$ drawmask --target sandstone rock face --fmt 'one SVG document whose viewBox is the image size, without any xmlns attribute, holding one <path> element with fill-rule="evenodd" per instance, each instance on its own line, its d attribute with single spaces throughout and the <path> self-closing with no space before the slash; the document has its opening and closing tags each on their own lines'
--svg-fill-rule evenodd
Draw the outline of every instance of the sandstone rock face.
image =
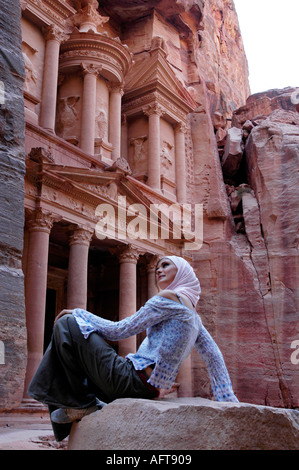
<svg viewBox="0 0 299 470">
<path fill-rule="evenodd" d="M 287 86 L 284 90 L 275 89 L 251 95 L 247 98 L 246 103 L 233 113 L 232 126 L 242 127 L 247 119 L 254 119 L 257 123 L 264 119 L 277 109 L 283 109 L 287 111 L 296 111 L 295 94 L 296 89 Z"/>
<path fill-rule="evenodd" d="M 261 232 L 255 229 L 255 238 L 250 240 L 251 245 L 252 261 L 256 271 L 263 299 L 265 315 L 274 352 L 280 386 L 283 395 L 288 395 L 289 402 L 299 386 L 299 376 L 295 372 L 299 365 L 290 360 L 292 352 L 291 345 L 299 336 L 298 316 L 299 306 L 298 235 L 299 231 L 298 208 L 299 195 L 298 191 L 299 185 L 298 165 L 299 157 L 299 113 L 277 109 L 256 127 L 252 131 L 246 145 L 246 154 L 249 183 L 253 189 L 256 199 L 256 212 L 260 214 Z M 254 252 L 259 259 L 253 259 Z M 254 225 L 249 222 L 249 229 Z"/>
<path fill-rule="evenodd" d="M 72 427 L 68 446 L 68 450 L 292 450 L 299 450 L 299 411 L 285 410 L 242 403 L 220 403 L 198 398 L 184 398 L 159 401 L 127 399 L 117 400 L 95 413 L 84 418 Z"/>
<path fill-rule="evenodd" d="M 202 285 L 203 294 L 200 303 L 201 315 L 223 351 L 239 399 L 252 403 L 274 406 L 298 407 L 298 346 L 299 342 L 298 317 L 298 205 L 299 116 L 291 99 L 294 94 L 293 89 L 271 91 L 251 97 L 244 108 L 235 112 L 233 118 L 233 129 L 239 129 L 239 145 L 244 147 L 239 173 L 230 170 L 229 174 L 224 176 L 228 196 L 235 225 L 223 224 L 226 228 L 218 241 L 211 229 L 202 250 L 194 258 Z M 207 380 L 199 358 L 194 354 L 196 393 L 201 396 L 209 396 L 206 387 Z"/>
<path fill-rule="evenodd" d="M 0 61 L 0 178 L 1 182 L 0 203 L 0 284 L 1 288 L 0 297 L 0 373 L 1 377 L 0 386 L 0 408 L 10 408 L 19 404 L 23 395 L 23 386 L 26 363 L 26 338 L 24 296 L 24 281 L 21 266 L 21 259 L 23 243 L 24 208 L 24 175 L 25 171 L 24 140 L 24 114 L 23 91 L 24 68 L 21 50 L 20 17 L 20 6 L 18 1 L 14 0 L 8 4 L 2 3 L 0 15 L 1 31 L 0 46 L 1 50 Z"/>
</svg>

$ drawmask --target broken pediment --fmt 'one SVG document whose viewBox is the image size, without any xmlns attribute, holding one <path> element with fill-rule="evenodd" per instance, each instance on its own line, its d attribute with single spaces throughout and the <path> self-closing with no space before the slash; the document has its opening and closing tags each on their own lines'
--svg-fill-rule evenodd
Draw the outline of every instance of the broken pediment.
<svg viewBox="0 0 299 470">
<path fill-rule="evenodd" d="M 123 103 L 125 103 L 152 92 L 158 92 L 161 97 L 169 101 L 171 105 L 175 104 L 179 108 L 184 109 L 186 114 L 197 107 L 196 103 L 193 98 L 178 79 L 167 60 L 167 50 L 165 42 L 163 38 L 157 37 L 152 38 L 152 45 L 150 53 L 142 60 L 137 60 L 126 78 L 125 94 L 123 98 Z"/>
<path fill-rule="evenodd" d="M 99 204 L 101 201 L 114 203 L 117 202 L 119 196 L 126 197 L 128 204 L 141 203 L 149 206 L 150 203 L 138 188 L 132 188 L 125 184 L 125 175 L 128 171 L 119 171 L 117 165 L 106 168 L 102 170 L 61 166 L 59 165 L 45 164 L 43 168 L 42 177 L 42 181 L 44 185 L 55 187 L 61 191 L 71 191 L 76 198 L 90 202 L 92 204 Z"/>
<path fill-rule="evenodd" d="M 169 205 L 162 197 L 160 201 L 152 201 L 139 185 L 134 184 L 133 178 L 121 172 L 61 166 L 49 163 L 45 163 L 40 173 L 39 179 L 34 182 L 37 184 L 41 206 L 46 207 L 51 201 L 51 205 L 55 204 L 55 211 L 66 220 L 74 221 L 80 218 L 104 227 L 110 224 L 109 213 L 113 214 L 113 220 L 121 221 L 125 220 L 122 230 L 122 238 L 137 238 L 151 244 L 163 245 L 168 242 L 179 247 L 187 234 L 181 231 L 182 224 L 181 219 L 181 210 L 179 204 Z M 107 234 L 104 229 L 103 233 L 104 239 Z M 30 179 L 28 173 L 26 178 Z"/>
</svg>

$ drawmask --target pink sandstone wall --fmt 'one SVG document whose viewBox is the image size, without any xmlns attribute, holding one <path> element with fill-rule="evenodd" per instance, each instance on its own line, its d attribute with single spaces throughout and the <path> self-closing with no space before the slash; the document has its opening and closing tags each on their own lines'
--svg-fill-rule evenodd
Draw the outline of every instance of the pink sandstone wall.
<svg viewBox="0 0 299 470">
<path fill-rule="evenodd" d="M 24 185 L 25 163 L 24 144 L 25 132 L 23 89 L 25 70 L 21 50 L 21 31 L 20 24 L 21 12 L 19 2 L 15 0 L 11 2 L 2 2 L 0 12 L 1 33 L 0 38 L 0 89 L 0 179 L 1 183 L 0 200 L 0 344 L 0 407 L 11 408 L 19 405 L 23 395 L 23 385 L 26 366 L 26 354 L 27 350 L 26 337 L 24 294 L 24 278 L 21 266 L 21 261 L 23 245 L 24 205 Z"/>
</svg>

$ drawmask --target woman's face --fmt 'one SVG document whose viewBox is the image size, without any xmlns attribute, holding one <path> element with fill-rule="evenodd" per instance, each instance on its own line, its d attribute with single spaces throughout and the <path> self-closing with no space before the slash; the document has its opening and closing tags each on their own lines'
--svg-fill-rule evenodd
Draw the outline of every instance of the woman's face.
<svg viewBox="0 0 299 470">
<path fill-rule="evenodd" d="M 166 258 L 162 258 L 158 263 L 156 269 L 156 281 L 159 288 L 161 290 L 165 289 L 173 281 L 177 272 L 177 268 L 174 263 L 170 260 Z"/>
</svg>

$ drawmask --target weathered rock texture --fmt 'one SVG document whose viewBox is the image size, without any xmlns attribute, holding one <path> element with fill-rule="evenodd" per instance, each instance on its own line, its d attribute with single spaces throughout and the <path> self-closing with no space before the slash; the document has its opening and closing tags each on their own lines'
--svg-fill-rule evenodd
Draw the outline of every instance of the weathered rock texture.
<svg viewBox="0 0 299 470">
<path fill-rule="evenodd" d="M 23 274 L 21 268 L 21 259 L 23 243 L 24 208 L 24 174 L 25 170 L 24 141 L 24 111 L 23 92 L 24 66 L 21 51 L 20 6 L 17 0 L 10 2 L 1 2 L 0 17 L 0 114 L 0 179 L 1 183 L 0 202 L 0 318 L 0 377 L 0 408 L 11 408 L 20 402 L 23 394 L 23 386 L 26 363 L 26 337 L 24 301 Z"/>
<path fill-rule="evenodd" d="M 295 93 L 293 89 L 271 91 L 251 96 L 244 107 L 234 112 L 232 132 L 238 139 L 231 143 L 229 137 L 220 144 L 225 145 L 225 156 L 229 155 L 231 162 L 223 173 L 235 228 L 213 236 L 212 231 L 206 238 L 207 242 L 200 254 L 195 256 L 203 289 L 200 309 L 210 330 L 215 332 L 218 343 L 223 350 L 239 397 L 247 402 L 275 406 L 298 407 L 298 361 L 294 352 L 299 337 L 298 322 L 298 207 L 299 115 L 290 97 Z M 202 396 L 205 385 L 204 372 L 195 371 L 198 394 Z M 235 154 L 238 156 L 239 168 L 238 172 L 234 163 Z M 194 364 L 199 364 L 199 360 L 194 355 Z"/>
<path fill-rule="evenodd" d="M 249 239 L 251 250 L 251 256 L 263 302 L 263 309 L 275 360 L 277 375 L 284 401 L 291 403 L 293 394 L 298 390 L 299 382 L 298 374 L 294 373 L 299 364 L 292 364 L 290 357 L 291 341 L 298 339 L 299 331 L 298 319 L 299 303 L 299 273 L 298 269 L 299 263 L 298 244 L 299 222 L 298 218 L 299 182 L 298 166 L 299 158 L 299 115 L 291 111 L 277 110 L 253 129 L 246 145 L 246 156 L 248 171 L 248 180 L 254 192 L 255 198 L 256 216 L 254 221 L 245 220 L 246 234 L 253 230 Z M 248 214 L 249 210 L 249 204 L 245 198 L 243 206 Z M 260 227 L 258 222 L 260 218 Z"/>
<path fill-rule="evenodd" d="M 123 39 L 134 53 L 144 51 L 144 41 L 149 40 L 151 34 L 160 35 L 165 38 L 169 55 L 167 60 L 190 92 L 193 87 L 193 94 L 196 98 L 204 91 L 210 100 L 208 109 L 216 122 L 218 114 L 225 118 L 231 118 L 231 113 L 244 104 L 250 93 L 248 78 L 248 66 L 235 8 L 232 0 L 153 0 L 145 0 L 134 2 L 127 0 L 104 0 L 100 2 L 101 11 L 114 19 L 113 25 L 119 25 L 119 30 Z M 159 18 L 160 26 L 153 26 L 153 31 L 146 31 L 142 26 L 152 14 L 154 9 Z M 132 35 L 132 25 L 138 18 L 140 26 L 134 26 L 135 34 Z M 174 35 L 170 23 L 179 33 L 179 39 Z"/>
<path fill-rule="evenodd" d="M 184 398 L 159 401 L 124 399 L 117 400 L 100 411 L 86 417 L 77 424 L 73 425 L 68 446 L 68 450 L 246 450 L 299 450 L 299 412 L 294 410 L 286 410 L 243 403 L 237 404 L 215 402 L 198 398 Z"/>
</svg>

